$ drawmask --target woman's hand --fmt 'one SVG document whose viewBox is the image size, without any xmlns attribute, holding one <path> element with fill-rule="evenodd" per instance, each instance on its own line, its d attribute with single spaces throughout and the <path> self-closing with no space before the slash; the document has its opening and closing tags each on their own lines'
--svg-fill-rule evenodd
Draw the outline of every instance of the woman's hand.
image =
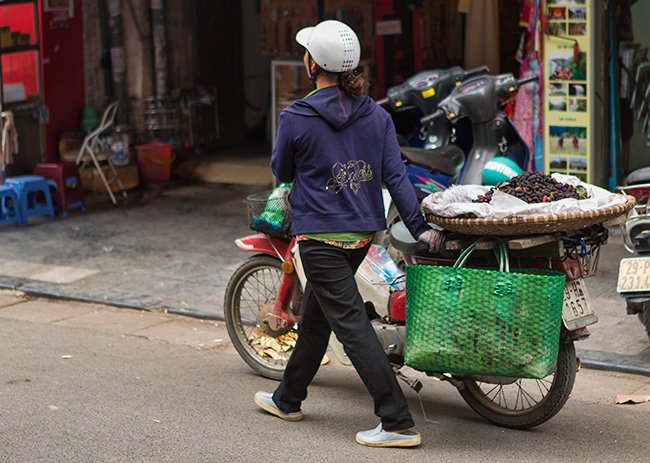
<svg viewBox="0 0 650 463">
<path fill-rule="evenodd" d="M 422 233 L 417 239 L 418 243 L 418 247 L 422 244 L 422 248 L 426 248 L 430 252 L 435 252 L 439 250 L 445 242 L 446 238 L 445 234 L 441 231 L 433 229 L 429 229 Z"/>
</svg>

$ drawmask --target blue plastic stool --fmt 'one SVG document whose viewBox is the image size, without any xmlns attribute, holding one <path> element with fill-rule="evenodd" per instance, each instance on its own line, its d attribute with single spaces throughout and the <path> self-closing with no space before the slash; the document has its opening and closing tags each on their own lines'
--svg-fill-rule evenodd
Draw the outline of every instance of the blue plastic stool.
<svg viewBox="0 0 650 463">
<path fill-rule="evenodd" d="M 13 188 L 7 185 L 0 185 L 0 225 L 15 223 L 20 226 L 22 225 L 22 218 L 18 198 Z"/>
<path fill-rule="evenodd" d="M 11 186 L 15 190 L 20 208 L 21 222 L 22 225 L 27 225 L 29 217 L 46 215 L 51 219 L 55 219 L 55 214 L 50 191 L 50 185 L 44 177 L 31 175 L 18 176 L 6 178 L 6 184 Z M 45 203 L 39 201 L 39 194 L 44 198 Z"/>
</svg>

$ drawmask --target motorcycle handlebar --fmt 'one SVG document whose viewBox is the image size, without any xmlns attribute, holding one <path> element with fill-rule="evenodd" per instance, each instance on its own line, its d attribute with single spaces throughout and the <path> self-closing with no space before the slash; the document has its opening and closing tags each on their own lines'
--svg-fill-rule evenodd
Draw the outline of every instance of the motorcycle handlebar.
<svg viewBox="0 0 650 463">
<path fill-rule="evenodd" d="M 435 119 L 446 114 L 443 109 L 437 109 L 437 110 L 430 114 L 420 119 L 420 123 L 425 124 L 431 122 Z"/>
<path fill-rule="evenodd" d="M 388 104 L 389 103 L 389 99 L 387 98 L 381 98 L 383 99 L 376 100 L 376 104 L 381 105 L 379 106 L 384 106 Z"/>
<path fill-rule="evenodd" d="M 520 87 L 529 83 L 535 82 L 539 80 L 539 76 L 533 76 L 528 78 L 522 79 L 517 81 L 517 86 Z"/>
<path fill-rule="evenodd" d="M 483 66 L 465 71 L 464 75 L 467 79 L 467 77 L 471 77 L 477 75 L 488 73 L 490 71 L 488 66 Z"/>
</svg>

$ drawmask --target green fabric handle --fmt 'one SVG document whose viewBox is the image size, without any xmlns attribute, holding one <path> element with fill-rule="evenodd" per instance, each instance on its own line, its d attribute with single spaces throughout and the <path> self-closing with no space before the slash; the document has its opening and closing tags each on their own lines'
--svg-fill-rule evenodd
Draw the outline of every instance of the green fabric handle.
<svg viewBox="0 0 650 463">
<path fill-rule="evenodd" d="M 510 272 L 509 257 L 506 245 L 500 240 L 498 240 L 498 249 L 493 249 L 499 267 L 499 271 L 504 272 Z M 459 268 L 463 268 L 469 258 L 476 250 L 478 243 L 489 239 L 491 238 L 479 238 L 462 251 L 458 258 L 452 267 Z"/>
</svg>

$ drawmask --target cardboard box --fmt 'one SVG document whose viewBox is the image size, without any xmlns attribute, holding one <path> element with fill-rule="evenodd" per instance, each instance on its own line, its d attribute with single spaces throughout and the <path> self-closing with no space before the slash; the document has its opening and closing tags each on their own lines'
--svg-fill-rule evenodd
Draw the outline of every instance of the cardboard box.
<svg viewBox="0 0 650 463">
<path fill-rule="evenodd" d="M 99 174 L 95 168 L 87 168 L 80 171 L 80 176 L 83 188 L 85 192 L 93 194 L 107 194 L 105 187 Z M 139 173 L 137 163 L 125 166 L 116 166 L 115 168 L 125 190 L 129 190 L 135 188 L 139 185 Z M 108 165 L 101 168 L 109 183 L 113 177 L 113 175 Z M 117 182 L 112 182 L 110 186 L 113 192 L 121 191 Z"/>
</svg>

